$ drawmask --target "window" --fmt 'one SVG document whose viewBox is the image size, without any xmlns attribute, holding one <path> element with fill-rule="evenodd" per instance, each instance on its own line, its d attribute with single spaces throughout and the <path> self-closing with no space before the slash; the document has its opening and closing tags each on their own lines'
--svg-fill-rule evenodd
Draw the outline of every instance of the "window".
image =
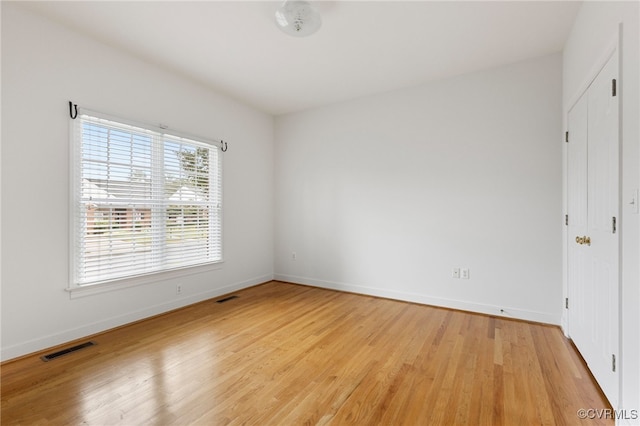
<svg viewBox="0 0 640 426">
<path fill-rule="evenodd" d="M 221 154 L 218 147 L 206 142 L 163 133 L 163 131 L 129 125 L 92 115 L 80 114 L 73 122 L 73 177 L 72 258 L 73 288 L 168 270 L 222 261 L 221 214 Z"/>
</svg>

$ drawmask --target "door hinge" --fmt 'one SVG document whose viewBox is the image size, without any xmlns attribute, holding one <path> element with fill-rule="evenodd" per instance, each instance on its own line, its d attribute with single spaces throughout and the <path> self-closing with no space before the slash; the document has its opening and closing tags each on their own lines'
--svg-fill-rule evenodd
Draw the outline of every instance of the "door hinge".
<svg viewBox="0 0 640 426">
<path fill-rule="evenodd" d="M 567 213 L 565 216 L 565 225 L 568 226 L 569 221 L 569 217 Z"/>
<path fill-rule="evenodd" d="M 567 298 L 569 297 L 565 298 L 565 309 L 568 309 L 569 307 L 569 298 Z"/>
<path fill-rule="evenodd" d="M 615 372 L 616 370 L 616 358 L 615 354 L 612 354 L 612 371 Z"/>
<path fill-rule="evenodd" d="M 617 96 L 617 88 L 616 79 L 612 79 L 612 96 Z"/>
<path fill-rule="evenodd" d="M 565 133 L 565 142 L 568 143 L 569 141 L 569 133 L 567 130 Z"/>
<path fill-rule="evenodd" d="M 615 233 L 616 233 L 617 229 L 617 222 L 616 217 L 612 217 L 612 232 Z"/>
</svg>

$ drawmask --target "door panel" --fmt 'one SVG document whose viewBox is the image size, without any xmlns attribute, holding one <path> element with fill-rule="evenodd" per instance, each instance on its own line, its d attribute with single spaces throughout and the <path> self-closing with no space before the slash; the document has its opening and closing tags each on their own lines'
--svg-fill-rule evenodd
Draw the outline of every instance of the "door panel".
<svg viewBox="0 0 640 426">
<path fill-rule="evenodd" d="M 614 54 L 596 77 L 589 88 L 568 114 L 570 140 L 568 151 L 568 211 L 570 219 L 568 230 L 568 280 L 570 301 L 569 316 L 570 335 L 612 405 L 617 407 L 618 391 L 618 371 L 613 371 L 612 358 L 618 354 L 619 258 L 618 233 L 613 231 L 613 218 L 619 218 L 619 181 L 618 96 L 612 95 L 612 80 L 618 79 L 618 55 Z M 578 244 L 574 238 L 587 236 L 591 239 L 589 243 Z"/>
<path fill-rule="evenodd" d="M 618 353 L 618 316 L 619 296 L 618 269 L 619 248 L 618 233 L 613 231 L 613 218 L 618 218 L 619 192 L 619 181 L 618 96 L 612 96 L 612 81 L 618 79 L 618 57 L 614 54 L 596 78 L 589 89 L 588 122 L 588 234 L 591 238 L 590 255 L 594 269 L 593 276 L 595 313 L 597 313 L 592 342 L 597 350 L 597 359 L 593 360 L 591 368 L 600 385 L 612 404 L 616 407 L 618 390 L 618 373 L 612 370 L 612 357 Z"/>
<path fill-rule="evenodd" d="M 592 274 L 586 273 L 591 267 L 590 262 L 587 258 L 588 253 L 584 245 L 580 245 L 575 241 L 576 237 L 587 236 L 587 182 L 588 178 L 587 167 L 588 95 L 585 93 L 568 113 L 568 128 L 570 139 L 568 146 L 568 190 L 567 197 L 569 218 L 568 233 L 568 285 L 570 305 L 569 312 L 569 318 L 570 336 L 579 349 L 587 342 L 592 340 L 591 332 L 594 328 L 592 285 L 587 279 Z"/>
</svg>

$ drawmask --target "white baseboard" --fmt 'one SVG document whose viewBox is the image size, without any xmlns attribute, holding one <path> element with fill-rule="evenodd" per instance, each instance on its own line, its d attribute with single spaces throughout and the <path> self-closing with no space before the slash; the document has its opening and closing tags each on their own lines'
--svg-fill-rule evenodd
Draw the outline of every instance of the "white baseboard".
<svg viewBox="0 0 640 426">
<path fill-rule="evenodd" d="M 504 317 L 555 325 L 560 325 L 560 318 L 550 313 L 533 311 L 501 306 L 497 306 L 477 303 L 467 301 L 433 297 L 421 294 L 405 292 L 401 292 L 385 289 L 315 279 L 284 274 L 274 274 L 274 279 L 276 280 L 306 285 L 379 297 L 417 303 L 434 306 Z"/>
<path fill-rule="evenodd" d="M 164 313 L 225 294 L 269 281 L 273 279 L 273 275 L 264 275 L 208 291 L 173 300 L 136 311 L 88 324 L 75 328 L 62 331 L 58 333 L 31 340 L 1 349 L 0 361 L 5 361 L 49 348 L 124 325 L 147 318 Z"/>
<path fill-rule="evenodd" d="M 160 304 L 136 311 L 66 330 L 57 333 L 3 348 L 0 355 L 0 360 L 5 361 L 99 333 L 114 328 L 170 311 L 225 294 L 269 281 L 273 279 L 288 282 L 391 299 L 417 303 L 472 312 L 557 325 L 561 322 L 556 316 L 548 313 L 482 304 L 458 300 L 433 297 L 419 294 L 341 283 L 283 274 L 262 276 Z"/>
</svg>

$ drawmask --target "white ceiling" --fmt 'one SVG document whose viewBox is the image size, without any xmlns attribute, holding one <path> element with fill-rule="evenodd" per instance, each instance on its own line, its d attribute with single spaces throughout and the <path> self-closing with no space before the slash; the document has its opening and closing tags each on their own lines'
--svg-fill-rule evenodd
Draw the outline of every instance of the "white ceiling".
<svg viewBox="0 0 640 426">
<path fill-rule="evenodd" d="M 283 33 L 274 25 L 274 13 L 281 2 L 260 1 L 256 2 L 240 1 L 104 2 L 85 1 L 81 2 L 27 2 L 24 6 L 111 45 L 132 53 L 272 114 L 282 114 L 419 84 L 432 80 L 498 66 L 561 51 L 581 3 L 574 1 L 411 1 L 322 1 L 314 3 L 322 15 L 323 24 L 319 32 L 306 38 L 294 38 Z"/>
</svg>

